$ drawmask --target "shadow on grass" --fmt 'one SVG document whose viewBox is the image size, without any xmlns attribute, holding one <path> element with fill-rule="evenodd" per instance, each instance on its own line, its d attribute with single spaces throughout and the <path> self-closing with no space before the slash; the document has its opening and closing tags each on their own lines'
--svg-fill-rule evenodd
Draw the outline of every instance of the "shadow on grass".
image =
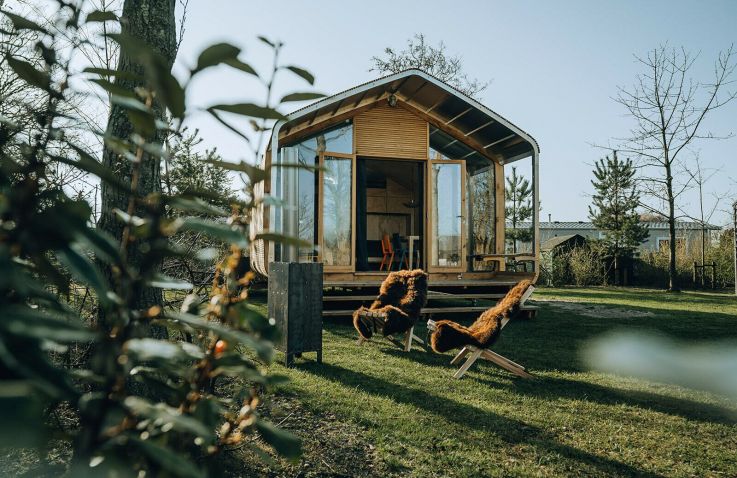
<svg viewBox="0 0 737 478">
<path fill-rule="evenodd" d="M 552 377 L 537 376 L 534 380 L 520 379 L 486 361 L 478 361 L 474 366 L 485 376 L 469 375 L 463 379 L 478 382 L 482 385 L 497 388 L 507 388 L 516 393 L 547 399 L 560 398 L 591 401 L 605 405 L 625 404 L 631 406 L 677 416 L 690 420 L 731 425 L 737 424 L 737 412 L 725 407 L 651 392 L 632 390 L 624 390 L 581 381 Z M 400 358 L 416 361 L 427 366 L 443 368 L 450 381 L 453 372 L 457 367 L 449 365 L 452 355 L 444 354 L 426 353 L 420 350 L 408 353 L 397 349 L 387 348 L 381 352 Z M 511 383 L 506 380 L 496 380 L 502 378 L 500 374 L 513 379 Z M 536 370 L 523 363 L 533 375 Z M 514 360 L 518 358 L 509 356 Z"/>
<path fill-rule="evenodd" d="M 662 476 L 609 458 L 599 456 L 558 442 L 546 431 L 517 420 L 508 418 L 495 413 L 483 410 L 471 405 L 435 395 L 421 389 L 411 388 L 339 366 L 328 364 L 306 363 L 299 369 L 351 388 L 356 388 L 373 395 L 390 398 L 395 401 L 421 409 L 428 413 L 440 416 L 463 427 L 485 433 L 492 433 L 509 444 L 524 443 L 535 447 L 542 451 L 558 454 L 563 457 L 597 469 L 607 474 L 620 474 L 626 476 L 657 477 Z"/>
</svg>

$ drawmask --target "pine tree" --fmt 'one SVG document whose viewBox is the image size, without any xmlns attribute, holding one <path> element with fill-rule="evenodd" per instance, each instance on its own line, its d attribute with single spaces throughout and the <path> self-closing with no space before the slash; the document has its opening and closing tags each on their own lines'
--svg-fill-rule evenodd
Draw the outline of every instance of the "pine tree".
<svg viewBox="0 0 737 478">
<path fill-rule="evenodd" d="M 505 216 L 512 227 L 506 231 L 506 237 L 511 243 L 512 249 L 512 253 L 516 253 L 518 241 L 526 242 L 532 240 L 532 228 L 526 228 L 519 229 L 518 226 L 523 222 L 531 219 L 533 213 L 532 200 L 532 188 L 529 180 L 518 174 L 517 176 L 516 167 L 512 167 L 511 175 L 506 178 L 505 199 L 506 203 L 505 212 Z"/>
<path fill-rule="evenodd" d="M 608 254 L 613 260 L 614 264 L 615 284 L 619 279 L 622 260 L 633 257 L 638 247 L 648 236 L 648 229 L 640 220 L 640 216 L 636 211 L 640 198 L 635 182 L 635 169 L 631 160 L 620 161 L 615 150 L 612 158 L 606 157 L 597 161 L 593 172 L 595 179 L 591 181 L 596 191 L 593 197 L 593 203 L 589 207 L 589 216 L 595 227 L 604 232 L 602 242 Z"/>
</svg>

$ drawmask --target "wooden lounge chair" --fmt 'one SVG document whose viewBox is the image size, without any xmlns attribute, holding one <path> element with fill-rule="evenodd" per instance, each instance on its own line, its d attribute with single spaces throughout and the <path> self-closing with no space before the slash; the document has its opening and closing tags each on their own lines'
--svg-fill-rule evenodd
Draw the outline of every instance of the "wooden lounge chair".
<svg viewBox="0 0 737 478">
<path fill-rule="evenodd" d="M 457 365 L 465 358 L 467 359 L 454 374 L 453 378 L 461 378 L 477 359 L 482 358 L 490 361 L 504 369 L 524 378 L 534 378 L 522 366 L 488 349 L 500 335 L 502 329 L 513 316 L 525 310 L 525 303 L 534 291 L 534 287 L 529 280 L 524 280 L 513 287 L 497 305 L 482 313 L 476 321 L 468 328 L 450 320 L 428 321 L 428 328 L 431 332 L 430 340 L 432 349 L 438 353 L 442 353 L 457 348 L 461 348 L 460 352 L 451 360 L 451 365 Z"/>
<path fill-rule="evenodd" d="M 393 341 L 392 336 L 396 334 L 406 333 L 403 345 L 405 351 L 410 351 L 413 341 L 425 344 L 422 340 L 414 334 L 414 326 L 419 318 L 423 307 L 427 301 L 427 274 L 419 268 L 411 271 L 405 270 L 391 272 L 384 281 L 381 286 L 379 294 L 370 307 L 362 307 L 355 311 L 353 315 L 354 326 L 359 334 L 359 345 L 370 339 L 377 332 Z"/>
</svg>

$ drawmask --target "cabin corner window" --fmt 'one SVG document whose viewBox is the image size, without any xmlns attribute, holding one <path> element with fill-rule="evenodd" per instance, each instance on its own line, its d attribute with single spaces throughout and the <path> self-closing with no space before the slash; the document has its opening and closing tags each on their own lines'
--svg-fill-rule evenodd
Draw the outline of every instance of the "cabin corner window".
<svg viewBox="0 0 737 478">
<path fill-rule="evenodd" d="M 304 167 L 298 170 L 297 177 L 298 201 L 292 207 L 296 208 L 298 238 L 312 245 L 299 247 L 298 262 L 312 262 L 318 259 L 318 246 L 319 242 L 318 229 L 318 210 L 319 206 L 317 195 L 319 180 L 316 169 L 319 165 L 319 158 L 322 153 L 329 152 L 348 154 L 353 154 L 353 124 L 349 121 L 336 127 L 329 128 L 292 145 L 297 148 L 297 160 L 299 165 Z"/>
<path fill-rule="evenodd" d="M 445 163 L 441 162 L 431 162 L 431 182 L 430 186 L 432 198 L 431 215 L 432 232 L 431 239 L 431 265 L 436 268 L 449 269 L 460 269 L 463 265 L 463 238 L 463 199 L 464 195 L 463 186 L 464 163 L 459 161 Z"/>
<path fill-rule="evenodd" d="M 526 160 L 520 160 L 505 166 L 504 171 L 505 175 L 504 192 L 506 229 L 505 234 L 506 254 L 529 254 L 533 252 L 534 229 L 533 219 L 535 211 L 533 207 L 534 195 L 534 187 L 532 177 L 532 162 L 530 158 Z M 513 270 L 517 264 L 509 264 Z"/>
<path fill-rule="evenodd" d="M 484 255 L 496 254 L 496 206 L 495 169 L 493 164 L 488 163 L 485 166 L 474 170 L 469 164 L 468 171 L 468 189 L 467 196 L 469 205 L 470 229 L 470 245 L 472 260 L 472 271 L 494 270 L 494 262 L 484 260 Z"/>
<path fill-rule="evenodd" d="M 322 164 L 323 168 L 322 229 L 322 260 L 325 266 L 351 267 L 353 258 L 353 230 L 352 223 L 353 213 L 352 209 L 353 199 L 353 158 L 335 156 L 328 154 L 324 155 Z"/>
</svg>

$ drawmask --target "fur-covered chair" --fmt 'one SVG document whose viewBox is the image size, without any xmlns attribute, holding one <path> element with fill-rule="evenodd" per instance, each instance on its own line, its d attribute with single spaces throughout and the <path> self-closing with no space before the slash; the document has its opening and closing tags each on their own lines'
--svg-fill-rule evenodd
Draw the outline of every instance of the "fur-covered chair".
<svg viewBox="0 0 737 478">
<path fill-rule="evenodd" d="M 468 359 L 455 374 L 454 378 L 460 378 L 478 358 L 484 358 L 520 376 L 527 378 L 532 377 L 523 367 L 493 352 L 489 349 L 496 341 L 506 323 L 524 307 L 524 303 L 535 289 L 530 280 L 523 280 L 514 286 L 498 304 L 482 313 L 472 325 L 466 327 L 450 320 L 428 321 L 428 327 L 431 331 L 430 344 L 434 352 L 443 353 L 456 348 L 463 348 L 450 363 L 454 365 L 458 364 L 465 356 L 470 354 Z"/>
<path fill-rule="evenodd" d="M 405 350 L 410 351 L 412 340 L 423 342 L 412 333 L 414 326 L 420 317 L 422 308 L 427 304 L 427 275 L 422 269 L 392 271 L 381 285 L 379 294 L 369 308 L 361 307 L 353 313 L 353 323 L 360 336 L 359 343 L 370 339 L 375 333 L 379 333 L 386 337 L 401 333 L 406 333 Z"/>
</svg>

